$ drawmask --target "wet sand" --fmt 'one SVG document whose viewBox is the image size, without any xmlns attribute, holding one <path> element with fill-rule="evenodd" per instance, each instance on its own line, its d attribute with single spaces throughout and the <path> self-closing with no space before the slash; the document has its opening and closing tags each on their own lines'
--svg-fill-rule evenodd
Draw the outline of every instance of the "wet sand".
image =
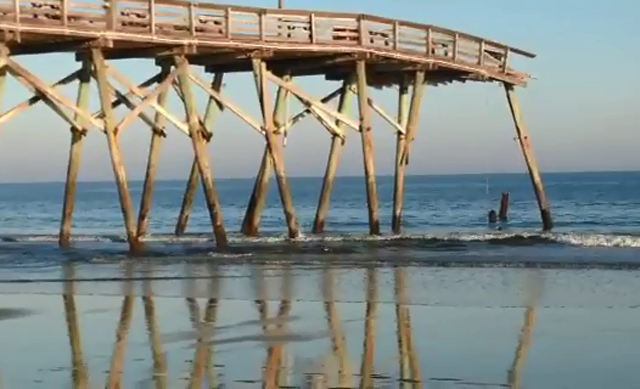
<svg viewBox="0 0 640 389">
<path fill-rule="evenodd" d="M 323 388 L 349 387 L 404 388 L 422 387 L 437 388 L 633 388 L 639 380 L 640 344 L 640 272 L 612 270 L 506 269 L 341 266 L 295 266 L 285 263 L 250 264 L 217 266 L 205 263 L 172 265 L 171 269 L 148 262 L 125 262 L 103 265 L 66 263 L 56 270 L 47 270 L 55 276 L 35 282 L 0 282 L 0 381 L 3 388 L 128 388 L 223 387 L 227 388 L 278 387 Z M 26 280 L 30 270 L 19 270 Z"/>
</svg>

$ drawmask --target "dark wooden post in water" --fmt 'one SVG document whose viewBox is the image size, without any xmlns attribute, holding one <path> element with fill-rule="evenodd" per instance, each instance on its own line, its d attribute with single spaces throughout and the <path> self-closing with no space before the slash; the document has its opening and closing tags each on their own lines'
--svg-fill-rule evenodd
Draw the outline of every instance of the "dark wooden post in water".
<svg viewBox="0 0 640 389">
<path fill-rule="evenodd" d="M 132 206 L 131 198 L 127 182 L 125 168 L 121 157 L 119 144 L 117 136 L 115 132 L 115 118 L 113 112 L 111 101 L 111 88 L 108 82 L 107 75 L 107 69 L 102 52 L 98 49 L 92 49 L 91 54 L 97 81 L 101 104 L 104 115 L 104 128 L 106 133 L 111 159 L 112 167 L 116 181 L 122 211 L 125 223 L 127 237 L 131 250 L 136 250 L 140 245 L 135 233 L 135 221 Z"/>
<path fill-rule="evenodd" d="M 258 232 L 260 221 L 266 198 L 273 165 L 268 142 L 266 143 L 261 161 L 261 163 L 241 227 L 241 232 L 248 236 L 256 236 Z M 284 124 L 288 119 L 283 114 L 285 110 L 288 91 L 281 87 L 277 91 L 276 101 L 273 113 L 274 128 Z M 281 145 L 282 142 L 282 131 L 273 135 L 274 141 Z M 254 73 L 257 89 L 261 90 L 260 78 Z M 285 81 L 289 81 L 291 77 L 285 76 Z"/>
<path fill-rule="evenodd" d="M 63 247 L 69 246 L 72 223 L 72 217 L 75 203 L 75 199 L 77 187 L 77 180 L 80 161 L 82 153 L 83 140 L 86 128 L 77 128 L 71 127 L 71 140 L 63 204 L 62 218 L 59 236 L 59 245 Z M 82 64 L 82 68 L 79 77 L 79 83 L 77 99 L 77 106 L 81 109 L 88 109 L 91 75 L 91 63 L 85 59 Z M 82 117 L 77 112 L 74 119 L 80 123 L 85 124 Z"/>
<path fill-rule="evenodd" d="M 253 59 L 253 67 L 255 76 L 260 78 L 258 91 L 259 95 L 264 124 L 265 137 L 275 172 L 280 196 L 287 224 L 289 237 L 294 238 L 298 236 L 298 227 L 291 195 L 286 176 L 281 142 L 278 142 L 278 138 L 274 134 L 275 127 L 272 115 L 270 113 L 270 105 L 265 62 L 259 59 Z"/>
<path fill-rule="evenodd" d="M 185 57 L 175 57 L 175 65 L 179 67 L 178 74 L 179 85 L 183 96 L 185 109 L 188 121 L 190 134 L 193 148 L 206 199 L 217 247 L 224 248 L 228 246 L 226 234 L 223 223 L 223 219 L 222 212 L 214 185 L 211 170 L 209 164 L 209 155 L 207 143 L 203 136 L 201 127 L 198 118 L 191 83 L 189 72 L 189 64 Z"/>
<path fill-rule="evenodd" d="M 368 88 L 366 70 L 366 62 L 363 60 L 358 60 L 356 68 L 358 91 L 358 97 L 360 121 L 360 127 L 363 155 L 365 176 L 370 234 L 375 235 L 380 234 L 379 218 L 378 214 L 379 208 L 375 178 L 374 151 L 373 141 L 371 132 L 370 113 L 368 102 Z"/>
<path fill-rule="evenodd" d="M 344 147 L 345 141 L 339 136 L 334 134 L 332 137 L 329 155 L 326 168 L 320 196 L 316 213 L 312 231 L 314 233 L 322 233 L 324 229 L 326 215 L 329 209 L 331 192 L 333 183 L 337 170 L 341 153 Z M 352 80 L 348 79 L 343 82 L 338 109 L 339 114 L 347 115 L 350 107 L 350 89 L 352 85 Z M 343 130 L 345 126 L 343 122 L 336 120 L 336 125 Z"/>
<path fill-rule="evenodd" d="M 506 222 L 508 219 L 508 215 L 509 199 L 510 195 L 509 192 L 506 192 L 501 194 L 500 209 L 499 207 L 498 219 L 502 222 Z"/>
<path fill-rule="evenodd" d="M 137 240 L 146 235 L 148 224 L 148 216 L 152 202 L 153 189 L 155 184 L 155 179 L 162 141 L 165 135 L 156 129 L 152 129 L 147 165 L 141 198 L 136 235 Z M 168 95 L 168 88 L 160 90 L 157 101 L 160 106 L 165 107 Z M 166 120 L 160 113 L 156 113 L 154 122 L 157 128 L 164 128 Z M 169 76 L 170 68 L 169 66 L 164 65 L 162 69 L 162 80 Z"/>
<path fill-rule="evenodd" d="M 520 109 L 519 103 L 512 84 L 504 83 L 507 98 L 512 115 L 519 142 L 528 170 L 542 218 L 543 230 L 548 231 L 553 228 L 553 224 L 550 209 L 538 168 L 536 159 L 531 148 L 530 139 L 524 123 Z"/>
<path fill-rule="evenodd" d="M 399 87 L 398 112 L 398 123 L 403 127 L 405 132 L 398 131 L 396 137 L 396 153 L 394 177 L 393 207 L 392 222 L 392 232 L 396 234 L 400 234 L 401 228 L 402 206 L 403 205 L 404 189 L 405 165 L 401 163 L 401 156 L 404 150 L 406 139 L 406 131 L 409 112 L 409 105 L 410 101 L 408 79 L 402 75 Z"/>
<path fill-rule="evenodd" d="M 198 186 L 199 174 L 197 159 L 194 157 L 186 187 L 177 224 L 175 230 L 175 235 L 179 236 L 184 234 L 187 225 L 194 200 L 196 191 Z M 211 95 L 208 101 L 203 120 L 205 128 L 209 133 L 208 137 L 212 137 L 213 125 L 213 121 L 216 115 L 222 108 Z M 216 73 L 212 82 L 211 87 L 215 92 L 220 92 L 222 88 L 223 73 Z"/>
</svg>

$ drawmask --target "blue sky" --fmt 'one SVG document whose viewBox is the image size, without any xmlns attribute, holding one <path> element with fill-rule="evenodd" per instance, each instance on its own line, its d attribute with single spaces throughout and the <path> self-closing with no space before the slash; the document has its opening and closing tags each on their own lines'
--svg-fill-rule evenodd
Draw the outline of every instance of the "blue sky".
<svg viewBox="0 0 640 389">
<path fill-rule="evenodd" d="M 542 171 L 637 170 L 640 166 L 640 111 L 637 107 L 640 95 L 640 46 L 636 41 L 640 28 L 635 22 L 640 11 L 640 3 L 630 0 L 591 2 L 572 0 L 515 3 L 507 0 L 391 1 L 286 0 L 286 7 L 370 13 L 463 30 L 537 53 L 537 58 L 513 63 L 536 77 L 518 94 Z M 525 169 L 514 136 L 513 126 L 502 89 L 496 84 L 467 84 L 428 88 L 423 104 L 418 137 L 414 145 L 409 174 L 507 172 L 519 172 Z M 2 126 L 0 133 L 0 181 L 48 181 L 64 179 L 69 145 L 68 127 L 44 106 L 38 105 Z M 256 133 L 227 111 L 217 118 L 214 126 L 215 138 L 211 147 L 214 172 L 216 177 L 252 177 L 258 169 L 264 141 Z M 323 173 L 330 140 L 325 130 L 310 119 L 299 123 L 292 132 L 286 150 L 287 171 L 293 176 L 317 176 Z M 173 129 L 164 144 L 159 170 L 159 178 L 187 178 L 192 156 L 189 139 Z M 142 123 L 136 122 L 120 137 L 129 179 L 140 179 L 144 175 L 150 132 Z M 105 137 L 94 130 L 86 139 L 80 175 L 81 180 L 111 180 L 112 175 Z M 77 68 L 72 54 L 18 58 L 19 62 L 51 83 Z M 392 129 L 383 121 L 374 119 L 376 167 L 377 174 L 390 174 L 393 170 L 395 139 Z M 225 93 L 258 119 L 259 113 L 253 81 L 248 74 L 227 77 Z M 339 171 L 340 175 L 361 175 L 363 168 L 359 136 L 351 131 Z M 127 61 L 114 63 L 117 68 L 140 82 L 155 71 L 153 61 Z M 16 81 L 10 81 L 1 108 L 6 110 L 29 95 Z M 297 80 L 309 93 L 320 96 L 338 86 L 319 78 Z M 396 111 L 396 90 L 385 90 L 372 96 L 391 113 Z M 277 0 L 244 0 L 234 4 L 265 6 L 277 5 Z M 75 85 L 61 90 L 70 98 L 75 98 Z M 174 97 L 171 103 L 172 112 L 184 114 Z M 98 97 L 94 90 L 91 108 L 98 108 Z M 200 108 L 204 109 L 205 95 L 199 94 Z"/>
</svg>

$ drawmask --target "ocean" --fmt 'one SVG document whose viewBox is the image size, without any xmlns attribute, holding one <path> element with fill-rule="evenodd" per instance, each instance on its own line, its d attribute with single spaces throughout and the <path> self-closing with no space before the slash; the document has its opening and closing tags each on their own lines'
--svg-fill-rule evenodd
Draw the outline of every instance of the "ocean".
<svg viewBox="0 0 640 389">
<path fill-rule="evenodd" d="M 0 384 L 3 388 L 58 387 L 302 387 L 567 388 L 636 387 L 640 349 L 640 172 L 610 172 L 602 173 L 547 173 L 543 177 L 556 228 L 543 234 L 533 191 L 527 174 L 407 176 L 402 235 L 390 234 L 393 177 L 378 177 L 382 236 L 369 236 L 364 177 L 343 177 L 336 179 L 324 234 L 310 233 L 320 192 L 321 178 L 290 178 L 290 184 L 302 236 L 289 240 L 276 186 L 272 180 L 258 238 L 247 238 L 238 233 L 254 181 L 249 179 L 216 179 L 216 183 L 231 247 L 223 252 L 215 249 L 209 217 L 199 188 L 185 236 L 173 236 L 185 186 L 182 180 L 157 182 L 144 252 L 131 256 L 128 252 L 116 188 L 113 182 L 79 183 L 72 229 L 73 247 L 64 250 L 57 247 L 64 183 L 0 184 Z M 501 192 L 510 192 L 509 221 L 488 225 L 486 212 L 498 209 Z M 140 204 L 141 182 L 131 181 L 133 204 Z"/>
</svg>

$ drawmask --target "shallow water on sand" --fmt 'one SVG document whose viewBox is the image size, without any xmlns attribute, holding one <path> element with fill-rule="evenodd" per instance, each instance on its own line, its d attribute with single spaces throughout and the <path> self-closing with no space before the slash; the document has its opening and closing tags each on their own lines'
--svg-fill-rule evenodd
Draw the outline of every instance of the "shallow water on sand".
<svg viewBox="0 0 640 389">
<path fill-rule="evenodd" d="M 398 387 L 468 388 L 478 387 L 567 388 L 634 388 L 640 375 L 636 367 L 640 361 L 640 288 L 640 272 L 612 270 L 386 267 L 320 265 L 303 267 L 284 263 L 225 265 L 187 263 L 163 265 L 144 260 L 104 264 L 66 263 L 49 273 L 55 277 L 23 283 L 1 282 L 2 304 L 0 308 L 0 379 L 5 388 L 48 388 L 121 386 L 126 388 L 177 387 L 357 387 L 363 383 L 377 388 Z"/>
</svg>

